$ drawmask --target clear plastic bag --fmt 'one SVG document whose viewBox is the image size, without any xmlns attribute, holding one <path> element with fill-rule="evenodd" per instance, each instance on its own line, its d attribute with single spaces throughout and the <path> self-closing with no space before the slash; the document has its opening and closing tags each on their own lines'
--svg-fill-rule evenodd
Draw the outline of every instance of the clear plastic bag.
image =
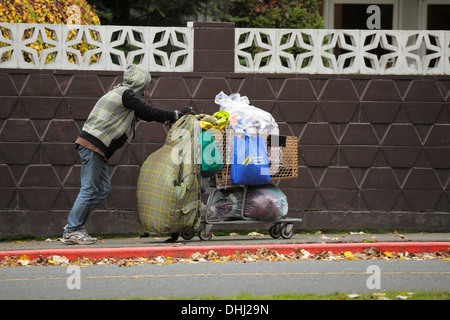
<svg viewBox="0 0 450 320">
<path fill-rule="evenodd" d="M 209 208 L 208 215 L 208 219 L 217 218 L 222 220 L 237 219 L 241 219 L 241 215 L 243 195 L 243 188 L 232 188 L 230 189 L 222 190 L 216 193 L 214 196 L 213 202 Z"/>
<path fill-rule="evenodd" d="M 271 114 L 263 110 L 251 105 L 249 100 L 246 96 L 242 96 L 238 93 L 234 93 L 229 96 L 222 92 L 215 96 L 215 103 L 220 105 L 220 111 L 225 111 L 229 113 L 229 117 L 228 122 L 234 130 L 240 133 L 244 133 L 244 130 L 251 134 L 260 134 L 264 135 L 271 134 L 279 134 L 278 126 L 275 120 Z"/>
<path fill-rule="evenodd" d="M 283 192 L 273 184 L 269 184 L 261 186 L 248 188 L 245 202 L 244 217 L 259 220 L 270 221 L 274 221 L 279 219 L 286 215 L 288 211 L 288 204 L 287 199 Z M 223 220 L 242 219 L 241 215 L 243 199 L 243 188 L 229 188 L 231 189 L 222 190 L 216 193 L 209 209 L 208 218 L 218 218 Z"/>
<path fill-rule="evenodd" d="M 246 197 L 244 217 L 259 220 L 272 221 L 280 219 L 288 213 L 288 207 L 287 198 L 281 190 L 274 185 L 268 184 L 260 187 L 249 189 Z"/>
</svg>

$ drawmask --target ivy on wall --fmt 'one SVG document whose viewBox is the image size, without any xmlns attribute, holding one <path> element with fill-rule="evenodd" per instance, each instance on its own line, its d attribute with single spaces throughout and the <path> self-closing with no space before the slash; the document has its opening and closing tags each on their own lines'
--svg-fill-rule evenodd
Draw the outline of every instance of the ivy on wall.
<svg viewBox="0 0 450 320">
<path fill-rule="evenodd" d="M 94 9 L 88 4 L 86 0 L 0 0 L 0 22 L 9 23 L 27 23 L 50 24 L 66 24 L 89 25 L 100 25 L 100 21 Z M 35 42 L 28 45 L 31 48 L 36 50 L 39 56 L 41 51 L 48 48 L 49 44 L 45 43 L 39 34 Z M 92 47 L 83 40 L 74 49 L 80 50 L 82 54 Z M 28 28 L 23 35 L 23 39 L 27 39 L 33 37 L 33 30 Z M 0 27 L 2 35 L 5 39 L 12 39 L 7 29 Z M 48 39 L 56 40 L 52 30 L 46 29 L 46 35 Z M 32 63 L 32 59 L 29 53 L 23 51 L 23 57 L 25 61 Z M 76 36 L 76 30 L 72 30 L 68 35 L 66 41 L 73 40 Z M 10 59 L 10 52 L 7 52 L 2 55 L 1 60 L 6 61 Z M 54 58 L 54 54 L 49 54 L 46 58 L 46 63 L 51 62 Z M 69 52 L 68 60 L 75 64 L 75 56 Z M 6 45 L 0 41 L 0 48 Z M 94 33 L 93 38 L 97 36 Z M 97 59 L 96 56 L 91 59 Z"/>
</svg>

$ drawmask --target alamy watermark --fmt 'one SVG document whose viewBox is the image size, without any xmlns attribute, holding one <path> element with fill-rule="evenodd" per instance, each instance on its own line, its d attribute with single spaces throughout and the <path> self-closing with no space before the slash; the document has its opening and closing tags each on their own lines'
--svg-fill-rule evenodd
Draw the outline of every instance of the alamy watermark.
<svg viewBox="0 0 450 320">
<path fill-rule="evenodd" d="M 371 265 L 367 268 L 366 273 L 370 274 L 366 281 L 366 285 L 368 289 L 373 290 L 377 289 L 381 289 L 381 270 L 379 266 L 375 265 Z"/>
<path fill-rule="evenodd" d="M 381 29 L 381 10 L 379 6 L 375 5 L 370 5 L 369 7 L 368 5 L 366 12 L 367 14 L 371 14 L 368 18 L 366 22 L 366 25 L 368 29 Z"/>
<path fill-rule="evenodd" d="M 81 10 L 78 5 L 72 5 L 67 8 L 67 12 L 69 16 L 67 20 L 67 25 L 78 25 L 82 24 L 81 15 L 82 17 Z"/>
<path fill-rule="evenodd" d="M 81 270 L 79 266 L 74 266 L 72 265 L 67 267 L 66 272 L 66 273 L 71 275 L 67 278 L 66 285 L 69 290 L 77 289 L 80 290 L 81 288 Z"/>
</svg>

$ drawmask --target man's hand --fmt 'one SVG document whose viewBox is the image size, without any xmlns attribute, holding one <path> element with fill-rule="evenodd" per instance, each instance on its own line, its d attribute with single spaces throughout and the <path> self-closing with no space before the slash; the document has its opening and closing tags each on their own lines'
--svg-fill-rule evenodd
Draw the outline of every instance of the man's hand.
<svg viewBox="0 0 450 320">
<path fill-rule="evenodd" d="M 189 106 L 185 106 L 180 110 L 176 110 L 175 112 L 176 116 L 175 117 L 175 121 L 176 121 L 186 114 L 193 114 L 194 112 L 193 108 Z"/>
<path fill-rule="evenodd" d="M 170 126 L 179 119 L 186 114 L 193 114 L 194 112 L 193 108 L 189 106 L 185 106 L 180 110 L 176 110 L 174 111 L 175 115 L 174 120 L 169 120 L 164 123 Z"/>
<path fill-rule="evenodd" d="M 193 108 L 189 106 L 187 106 L 183 107 L 179 112 L 178 110 L 179 118 L 185 115 L 186 114 L 193 114 L 194 112 Z"/>
</svg>

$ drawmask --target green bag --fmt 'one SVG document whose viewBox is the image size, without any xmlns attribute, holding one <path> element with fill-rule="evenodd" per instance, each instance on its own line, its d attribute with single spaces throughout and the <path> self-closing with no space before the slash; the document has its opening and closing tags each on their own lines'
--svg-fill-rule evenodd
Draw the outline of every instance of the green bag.
<svg viewBox="0 0 450 320">
<path fill-rule="evenodd" d="M 211 129 L 206 131 L 202 132 L 201 136 L 202 156 L 202 162 L 201 173 L 202 177 L 210 177 L 214 176 L 217 172 L 221 170 L 223 166 L 223 161 L 219 150 L 214 140 L 214 137 Z"/>
</svg>

